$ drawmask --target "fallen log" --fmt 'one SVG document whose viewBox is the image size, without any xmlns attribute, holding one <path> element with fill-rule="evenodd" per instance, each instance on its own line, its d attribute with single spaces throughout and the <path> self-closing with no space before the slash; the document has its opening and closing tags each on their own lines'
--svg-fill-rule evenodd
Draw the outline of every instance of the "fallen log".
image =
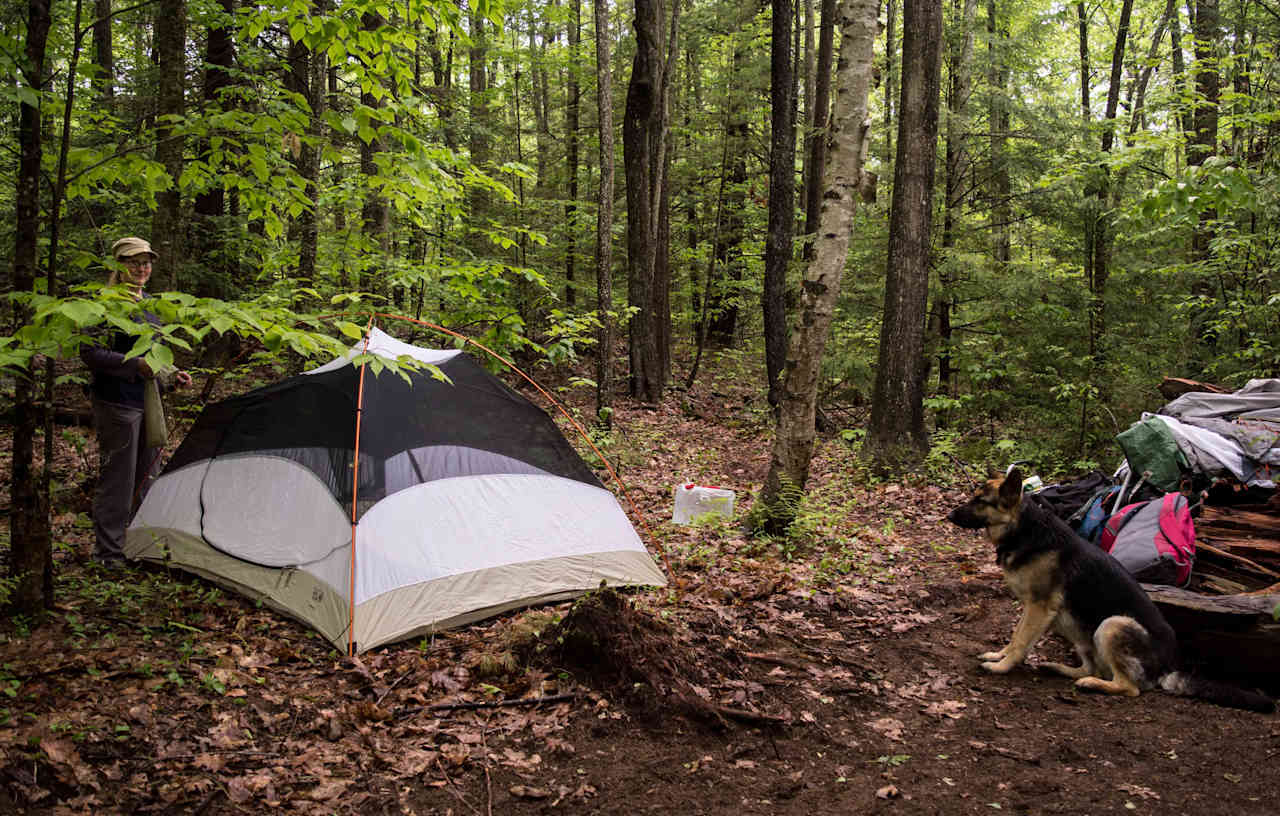
<svg viewBox="0 0 1280 816">
<path fill-rule="evenodd" d="M 1219 386 L 1183 378 L 1165 377 L 1157 387 L 1162 396 L 1171 401 L 1184 393 L 1203 392 L 1225 394 L 1230 392 Z"/>
<path fill-rule="evenodd" d="M 1211 596 L 1167 586 L 1144 584 L 1146 590 L 1177 634 L 1181 650 L 1188 664 L 1205 674 L 1248 687 L 1261 687 L 1273 695 L 1280 694 L 1280 622 L 1272 616 L 1280 602 L 1280 592 Z"/>
</svg>

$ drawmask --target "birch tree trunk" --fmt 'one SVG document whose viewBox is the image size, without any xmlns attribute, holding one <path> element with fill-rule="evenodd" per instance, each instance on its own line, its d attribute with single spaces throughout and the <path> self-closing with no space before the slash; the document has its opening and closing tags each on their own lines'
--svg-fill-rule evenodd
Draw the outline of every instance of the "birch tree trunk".
<svg viewBox="0 0 1280 816">
<path fill-rule="evenodd" d="M 770 468 L 751 523 L 758 529 L 772 533 L 783 532 L 795 516 L 812 459 L 819 373 L 850 244 L 853 220 L 860 196 L 866 129 L 867 103 L 871 80 L 873 45 L 878 29 L 876 0 L 843 0 L 837 18 L 842 29 L 837 85 L 828 161 L 824 177 L 825 191 L 814 248 L 814 258 L 807 268 L 802 286 L 800 310 L 790 337 L 779 406 L 778 423 L 772 450 Z"/>
</svg>

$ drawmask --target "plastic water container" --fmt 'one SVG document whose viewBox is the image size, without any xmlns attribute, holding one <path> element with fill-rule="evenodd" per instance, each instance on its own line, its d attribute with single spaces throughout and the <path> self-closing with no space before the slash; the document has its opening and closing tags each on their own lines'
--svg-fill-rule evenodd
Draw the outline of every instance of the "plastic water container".
<svg viewBox="0 0 1280 816">
<path fill-rule="evenodd" d="M 696 519 L 709 514 L 732 518 L 735 496 L 733 490 L 689 483 L 675 486 L 674 491 L 674 503 L 673 522 L 680 524 L 688 524 Z"/>
</svg>

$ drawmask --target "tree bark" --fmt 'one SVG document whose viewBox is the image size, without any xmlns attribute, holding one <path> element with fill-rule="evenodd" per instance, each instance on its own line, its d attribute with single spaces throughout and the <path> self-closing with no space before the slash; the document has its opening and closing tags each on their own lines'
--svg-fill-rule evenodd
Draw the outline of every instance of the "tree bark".
<svg viewBox="0 0 1280 816">
<path fill-rule="evenodd" d="M 794 518 L 808 475 L 813 449 L 817 392 L 821 364 L 851 240 L 853 220 L 861 194 L 868 94 L 870 90 L 874 43 L 877 31 L 877 0 L 843 0 L 839 14 L 842 35 L 829 159 L 824 178 L 825 191 L 813 259 L 806 271 L 802 288 L 800 310 L 790 339 L 769 471 L 752 521 L 756 528 L 772 533 L 782 533 Z"/>
<path fill-rule="evenodd" d="M 811 115 L 806 181 L 804 200 L 805 221 L 804 232 L 806 236 L 803 257 L 806 262 L 812 261 L 821 209 L 821 200 L 825 175 L 826 149 L 830 136 L 828 129 L 831 103 L 830 94 L 834 45 L 834 27 L 838 0 L 822 0 L 820 29 Z"/>
<path fill-rule="evenodd" d="M 16 581 L 9 600 L 15 612 L 36 618 L 52 605 L 51 581 L 52 541 L 48 500 L 38 486 L 42 479 L 34 470 L 34 442 L 39 421 L 33 367 L 15 377 L 14 411 L 10 495 L 10 543 L 9 576 Z M 16 182 L 13 270 L 13 291 L 34 291 L 38 269 L 37 255 L 40 229 L 40 174 L 43 148 L 40 109 L 24 102 L 19 104 L 18 133 L 18 172 Z M 46 47 L 51 23 L 50 0 L 28 0 L 25 52 L 19 81 L 36 94 L 44 87 Z M 30 318 L 26 309 L 15 305 L 10 333 L 15 333 Z"/>
<path fill-rule="evenodd" d="M 665 170 L 667 74 L 664 56 L 663 5 L 661 0 L 636 0 L 633 26 L 636 36 L 636 48 L 628 90 L 623 125 L 624 168 L 627 185 L 628 292 L 630 304 L 637 310 L 630 323 L 630 394 L 641 401 L 655 403 L 661 399 L 665 385 L 657 342 L 659 317 L 655 312 L 655 291 L 660 240 L 661 208 L 664 201 Z"/>
<path fill-rule="evenodd" d="M 565 264 L 565 304 L 571 309 L 576 306 L 577 292 L 576 276 L 577 246 L 578 177 L 579 171 L 580 85 L 579 81 L 581 36 L 581 0 L 572 0 L 571 15 L 568 25 L 569 64 L 567 82 L 566 115 L 566 170 L 567 176 L 565 213 L 566 231 Z"/>
<path fill-rule="evenodd" d="M 595 242 L 595 264 L 597 291 L 597 307 L 599 320 L 596 374 L 596 411 L 598 421 L 606 428 L 611 427 L 614 328 L 612 314 L 612 233 L 614 173 L 614 136 L 612 102 L 612 80 L 610 58 L 609 11 L 608 0 L 594 0 L 596 43 L 597 109 L 599 122 L 598 155 L 600 182 L 597 198 L 597 220 Z"/>
<path fill-rule="evenodd" d="M 112 0 L 95 0 L 93 32 L 95 74 L 93 80 L 93 84 L 99 103 L 108 113 L 114 108 L 115 84 L 115 68 L 111 22 Z"/>
<path fill-rule="evenodd" d="M 929 447 L 923 414 L 924 328 L 929 276 L 932 206 L 939 108 L 941 39 L 942 27 L 941 0 L 905 0 L 903 14 L 903 54 L 898 139 L 893 197 L 891 207 L 884 312 L 880 335 L 879 357 L 870 420 L 863 451 L 879 470 L 901 473 L 918 462 Z"/>
<path fill-rule="evenodd" d="M 368 142 L 361 142 L 360 153 L 360 167 L 365 190 L 361 211 L 362 232 L 368 248 L 368 259 L 360 266 L 360 287 L 367 292 L 382 294 L 385 288 L 385 277 L 379 272 L 387 252 L 389 211 L 385 201 L 372 182 L 379 172 L 377 161 L 384 148 L 381 137 L 375 134 Z M 366 11 L 362 16 L 362 31 L 376 33 L 386 22 L 379 13 Z M 369 89 L 361 92 L 361 105 L 376 110 L 382 106 L 381 99 Z M 371 127 L 377 128 L 377 123 L 371 123 Z"/>
<path fill-rule="evenodd" d="M 769 404 L 776 408 L 779 401 L 779 382 L 786 356 L 787 334 L 785 299 L 786 274 L 791 259 L 794 228 L 795 142 L 793 86 L 794 80 L 791 47 L 792 0 L 772 0 L 771 81 L 771 133 L 768 229 L 766 238 L 762 300 L 768 397 Z"/>
<path fill-rule="evenodd" d="M 195 284 L 194 291 L 198 296 L 228 297 L 233 267 L 225 247 L 225 230 L 219 219 L 225 214 L 226 198 L 223 186 L 215 179 L 209 188 L 197 194 L 193 202 L 192 255 L 197 261 L 203 263 L 209 272 Z M 208 31 L 205 59 L 206 65 L 201 96 L 207 106 L 216 107 L 222 103 L 222 93 L 232 85 L 231 70 L 235 60 L 235 45 L 233 28 L 237 0 L 220 0 L 222 16 Z M 199 148 L 208 161 L 208 142 Z"/>
<path fill-rule="evenodd" d="M 1010 119 L 1007 101 L 1009 73 L 1004 59 L 1004 42 L 1007 38 L 1006 29 L 999 20 L 996 0 L 987 0 L 987 27 L 989 38 L 989 70 L 988 80 L 991 87 L 991 99 L 989 112 L 990 130 L 990 222 L 992 229 L 992 253 L 996 274 L 1001 274 L 1011 259 L 1010 225 L 1011 217 L 1011 183 L 1007 155 L 1007 141 Z"/>
<path fill-rule="evenodd" d="M 942 262 L 939 266 L 939 293 L 934 308 L 938 346 L 938 390 L 944 394 L 952 394 L 954 389 L 951 350 L 953 313 L 955 298 L 951 256 L 955 245 L 955 221 L 967 195 L 967 177 L 969 173 L 968 126 L 968 104 L 972 89 L 971 75 L 977 0 L 953 0 L 953 9 L 961 11 L 957 18 L 960 30 L 951 37 L 949 75 L 948 110 L 944 167 L 945 171 L 942 234 L 941 238 Z M 945 414 L 939 414 L 940 425 Z"/>
<path fill-rule="evenodd" d="M 157 194 L 157 207 L 152 219 L 151 243 L 160 257 L 160 267 L 166 271 L 168 289 L 177 289 L 185 248 L 181 239 L 182 210 L 181 194 L 178 185 L 183 169 L 184 139 L 174 135 L 172 124 L 166 121 L 164 117 L 180 117 L 185 113 L 184 94 L 186 67 L 185 59 L 186 37 L 186 0 L 159 0 L 155 31 L 155 45 L 157 56 L 159 81 L 156 89 L 157 143 L 155 160 L 166 169 L 171 185 Z"/>
</svg>

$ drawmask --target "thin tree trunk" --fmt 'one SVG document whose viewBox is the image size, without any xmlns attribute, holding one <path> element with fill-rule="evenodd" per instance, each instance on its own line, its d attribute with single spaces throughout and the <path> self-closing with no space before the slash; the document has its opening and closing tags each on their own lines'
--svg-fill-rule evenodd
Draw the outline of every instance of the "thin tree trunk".
<svg viewBox="0 0 1280 816">
<path fill-rule="evenodd" d="M 609 10 L 608 0 L 594 0 L 596 43 L 597 109 L 599 122 L 598 155 L 600 182 L 597 198 L 597 218 L 595 248 L 595 260 L 597 291 L 597 307 L 599 320 L 596 377 L 596 418 L 606 429 L 611 427 L 612 397 L 612 359 L 614 336 L 612 312 L 612 234 L 614 171 L 614 136 L 612 106 L 612 82 L 610 56 Z"/>
<path fill-rule="evenodd" d="M 805 222 L 804 231 L 806 238 L 803 255 L 805 262 L 812 262 L 821 208 L 821 200 L 825 179 L 826 149 L 831 135 L 828 129 L 831 103 L 830 94 L 834 45 L 834 25 L 836 16 L 837 0 L 822 0 L 821 19 L 811 124 L 809 136 L 807 184 L 804 199 Z"/>
<path fill-rule="evenodd" d="M 360 265 L 360 285 L 363 290 L 376 294 L 383 294 L 385 287 L 385 276 L 381 273 L 382 261 L 387 256 L 388 242 L 388 220 L 389 212 L 384 199 L 371 182 L 379 173 L 377 161 L 379 155 L 384 149 L 381 137 L 375 134 L 369 141 L 360 143 L 360 170 L 365 189 L 361 212 L 361 230 L 370 249 L 370 258 Z M 377 12 L 365 12 L 362 16 L 362 30 L 366 32 L 376 32 L 385 24 L 385 20 Z M 361 92 L 361 104 L 375 110 L 382 106 L 381 98 L 368 90 Z"/>
<path fill-rule="evenodd" d="M 960 11 L 957 24 L 961 30 L 951 38 L 952 44 L 949 71 L 948 115 L 946 132 L 943 219 L 941 242 L 943 261 L 939 266 L 939 294 L 935 303 L 936 329 L 938 340 L 938 390 L 944 394 L 952 394 L 954 389 L 951 350 L 954 301 L 954 281 L 951 272 L 951 255 L 955 246 L 955 223 L 964 202 L 969 171 L 968 130 L 968 104 L 972 89 L 971 73 L 977 0 L 953 0 L 953 8 Z M 939 414 L 939 425 L 943 424 L 945 414 Z"/>
<path fill-rule="evenodd" d="M 115 67 L 111 24 L 112 0 L 95 0 L 93 32 L 95 74 L 93 80 L 93 86 L 99 103 L 107 113 L 114 109 L 115 87 Z"/>
<path fill-rule="evenodd" d="M 772 0 L 771 77 L 771 132 L 768 228 L 765 249 L 762 301 L 769 404 L 777 408 L 779 381 L 785 360 L 787 340 L 785 297 L 786 274 L 791 259 L 794 228 L 795 141 L 793 88 L 794 80 L 791 47 L 792 0 Z"/>
<path fill-rule="evenodd" d="M 164 120 L 166 116 L 181 117 L 184 113 L 186 26 L 186 0 L 160 0 L 155 29 L 155 46 L 157 54 L 159 79 L 156 94 L 157 136 L 156 161 L 164 167 L 171 182 L 171 186 L 157 194 L 157 209 L 153 215 L 151 241 L 159 256 L 161 268 L 167 271 L 168 288 L 177 290 L 181 261 L 186 256 L 180 227 L 182 223 L 181 196 L 178 183 L 183 171 L 184 139 L 174 135 L 172 124 Z"/>
<path fill-rule="evenodd" d="M 565 277 L 565 303 L 571 310 L 576 304 L 577 223 L 578 197 L 580 104 L 581 34 L 581 14 L 582 0 L 572 0 L 571 15 L 568 26 L 569 64 L 567 82 L 566 117 L 566 163 L 567 183 L 565 212 L 566 232 Z"/>
<path fill-rule="evenodd" d="M 1007 39 L 1006 30 L 999 20 L 996 0 L 987 0 L 987 27 L 989 38 L 989 83 L 991 87 L 991 100 L 989 113 L 990 131 L 991 224 L 993 233 L 992 253 L 998 275 L 1011 260 L 1010 224 L 1011 218 L 1011 183 L 1007 155 L 1007 141 L 1010 124 L 1009 108 L 1007 102 L 1009 73 L 1005 61 L 1004 47 Z"/>
<path fill-rule="evenodd" d="M 196 260 L 204 263 L 210 272 L 195 288 L 195 293 L 202 296 L 225 296 L 229 294 L 218 282 L 231 280 L 231 265 L 224 242 L 225 230 L 219 219 L 225 214 L 226 198 L 223 186 L 215 179 L 208 188 L 196 195 L 193 203 L 192 254 Z M 202 93 L 205 104 L 213 108 L 222 104 L 222 93 L 232 85 L 231 71 L 235 58 L 235 45 L 233 29 L 236 0 L 220 0 L 222 16 L 208 31 L 205 59 L 206 65 Z M 207 157 L 209 142 L 205 141 L 199 148 Z"/>
<path fill-rule="evenodd" d="M 821 364 L 851 240 L 853 220 L 861 193 L 867 109 L 873 62 L 873 46 L 877 31 L 877 0 L 843 0 L 839 15 L 842 34 L 835 107 L 833 112 L 830 160 L 823 178 L 825 191 L 813 260 L 806 269 L 797 319 L 790 339 L 769 471 L 752 522 L 757 528 L 773 533 L 783 532 L 794 518 L 808 475 L 813 452 L 817 392 Z"/>
<path fill-rule="evenodd" d="M 34 442 L 38 425 L 34 378 L 25 371 L 15 377 L 14 411 L 10 495 L 10 545 L 9 576 L 16 581 L 9 599 L 14 611 L 36 618 L 53 604 L 47 578 L 52 558 L 49 507 L 34 469 Z M 13 270 L 13 291 L 34 291 L 38 269 L 37 254 L 40 229 L 40 174 L 42 155 L 42 128 L 39 108 L 21 101 L 18 122 L 18 171 L 16 181 Z M 19 82 L 36 94 L 44 87 L 46 47 L 51 23 L 50 0 L 28 0 L 25 52 Z M 28 321 L 27 310 L 15 304 L 11 334 Z"/>
<path fill-rule="evenodd" d="M 890 224 L 884 311 L 880 334 L 879 357 L 869 425 L 862 452 L 881 470 L 901 473 L 918 462 L 929 447 L 923 414 L 924 332 L 930 262 L 932 206 L 939 109 L 942 19 L 941 0 L 905 0 L 903 14 L 903 54 L 898 140 Z"/>
</svg>

